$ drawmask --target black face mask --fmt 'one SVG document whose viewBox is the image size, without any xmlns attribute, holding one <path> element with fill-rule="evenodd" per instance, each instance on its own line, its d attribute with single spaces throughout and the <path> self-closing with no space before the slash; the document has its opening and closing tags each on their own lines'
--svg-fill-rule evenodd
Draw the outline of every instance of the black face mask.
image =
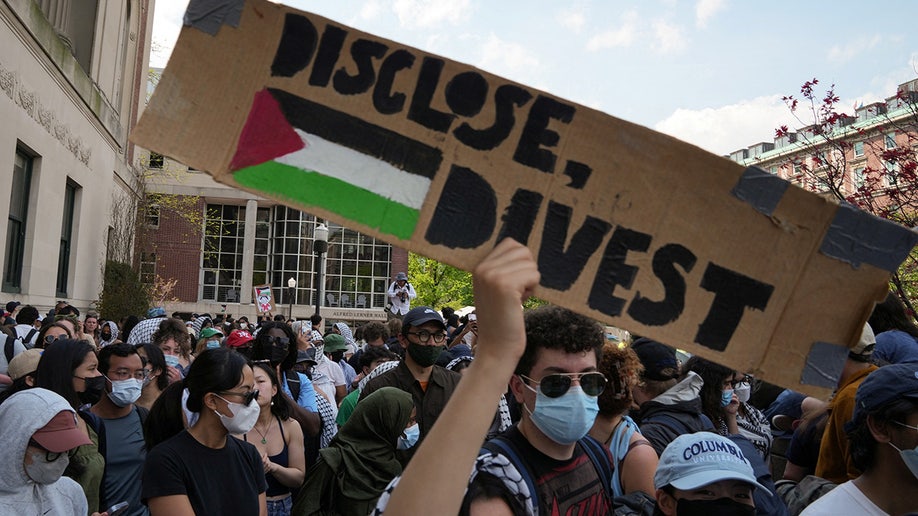
<svg viewBox="0 0 918 516">
<path fill-rule="evenodd" d="M 104 376 L 100 376 L 96 377 L 92 377 L 82 378 L 85 384 L 84 391 L 77 393 L 81 403 L 93 405 L 99 402 L 106 389 L 106 380 Z"/>
<path fill-rule="evenodd" d="M 288 355 L 288 350 L 286 346 L 273 345 L 271 348 L 271 352 L 270 361 L 272 365 L 276 365 L 284 361 L 284 360 Z"/>
<path fill-rule="evenodd" d="M 111 333 L 100 333 L 100 336 L 101 340 L 110 340 L 112 335 Z"/>
<path fill-rule="evenodd" d="M 743 504 L 732 499 L 724 497 L 712 500 L 693 500 L 679 499 L 677 502 L 676 512 L 677 516 L 755 516 L 755 508 L 749 505 Z"/>
</svg>

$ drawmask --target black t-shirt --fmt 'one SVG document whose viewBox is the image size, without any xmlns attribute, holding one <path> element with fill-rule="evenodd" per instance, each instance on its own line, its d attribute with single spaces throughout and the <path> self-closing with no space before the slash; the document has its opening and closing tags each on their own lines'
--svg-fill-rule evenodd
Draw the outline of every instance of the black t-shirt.
<svg viewBox="0 0 918 516">
<path fill-rule="evenodd" d="M 202 445 L 185 430 L 153 448 L 148 454 L 143 473 L 142 498 L 145 504 L 150 498 L 182 494 L 187 495 L 196 514 L 229 514 L 250 515 L 259 513 L 258 496 L 266 491 L 266 482 L 262 463 L 259 453 L 253 445 L 228 436 L 223 449 L 213 449 Z"/>
<path fill-rule="evenodd" d="M 600 474 L 580 444 L 576 446 L 572 457 L 567 460 L 556 460 L 543 454 L 530 444 L 515 425 L 502 435 L 513 442 L 526 465 L 516 465 L 517 469 L 527 468 L 536 487 L 539 504 L 538 513 L 543 515 L 564 514 L 590 515 L 606 515 L 612 513 L 612 507 L 603 487 Z M 488 482 L 487 474 L 480 473 L 473 482 Z"/>
</svg>

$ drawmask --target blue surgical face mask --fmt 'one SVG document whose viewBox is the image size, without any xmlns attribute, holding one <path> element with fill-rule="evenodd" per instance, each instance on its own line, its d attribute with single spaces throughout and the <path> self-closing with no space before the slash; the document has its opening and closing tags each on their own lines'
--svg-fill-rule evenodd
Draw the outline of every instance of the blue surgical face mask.
<svg viewBox="0 0 918 516">
<path fill-rule="evenodd" d="M 731 403 L 734 392 L 733 389 L 727 389 L 722 391 L 722 397 L 721 401 L 722 407 L 727 407 Z"/>
<path fill-rule="evenodd" d="M 895 448 L 899 453 L 904 463 L 915 477 L 918 478 L 918 447 L 911 449 L 900 449 L 890 441 L 889 444 Z M 893 422 L 899 425 L 916 431 L 918 431 L 918 427 L 907 425 L 897 421 Z"/>
<path fill-rule="evenodd" d="M 125 407 L 134 403 L 139 399 L 142 391 L 142 381 L 136 379 L 130 378 L 125 380 L 111 381 L 112 387 L 112 392 L 108 393 L 109 398 L 117 407 Z"/>
<path fill-rule="evenodd" d="M 166 354 L 164 357 L 166 365 L 170 367 L 178 367 L 179 363 L 179 358 L 177 355 L 173 355 Z"/>
<path fill-rule="evenodd" d="M 416 422 L 415 424 L 406 428 L 401 436 L 398 437 L 397 445 L 397 449 L 402 450 L 406 450 L 413 447 L 418 442 L 420 433 L 418 424 Z"/>
<path fill-rule="evenodd" d="M 215 349 L 220 348 L 220 341 L 218 340 L 208 340 L 206 343 L 206 349 Z"/>
<path fill-rule="evenodd" d="M 598 413 L 598 397 L 586 395 L 579 385 L 572 385 L 567 392 L 556 398 L 551 398 L 543 394 L 540 389 L 531 388 L 522 378 L 520 379 L 527 388 L 537 393 L 535 410 L 531 411 L 523 404 L 536 427 L 554 442 L 565 445 L 574 443 L 585 436 L 591 428 Z"/>
</svg>

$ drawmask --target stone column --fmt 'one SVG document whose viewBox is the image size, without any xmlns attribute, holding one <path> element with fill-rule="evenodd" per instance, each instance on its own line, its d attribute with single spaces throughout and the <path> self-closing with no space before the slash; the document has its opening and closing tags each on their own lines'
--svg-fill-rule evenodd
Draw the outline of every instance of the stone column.
<svg viewBox="0 0 918 516">
<path fill-rule="evenodd" d="M 253 280 L 254 258 L 256 226 L 257 212 L 258 204 L 256 200 L 251 199 L 246 202 L 244 235 L 242 265 L 242 276 L 240 298 L 240 304 L 251 304 L 253 301 Z"/>
</svg>

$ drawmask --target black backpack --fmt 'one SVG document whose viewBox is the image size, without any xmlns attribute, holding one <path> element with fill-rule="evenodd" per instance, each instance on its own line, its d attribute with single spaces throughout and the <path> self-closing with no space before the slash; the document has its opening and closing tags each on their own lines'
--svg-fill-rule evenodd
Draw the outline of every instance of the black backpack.
<svg viewBox="0 0 918 516">
<path fill-rule="evenodd" d="M 503 455 L 516 467 L 529 489 L 533 506 L 538 509 L 539 505 L 538 494 L 529 467 L 513 441 L 503 435 L 499 435 L 485 443 L 478 455 L 497 453 Z M 584 450 L 599 475 L 604 491 L 611 507 L 614 494 L 611 487 L 613 474 L 612 465 L 602 444 L 588 435 L 577 441 Z"/>
</svg>

